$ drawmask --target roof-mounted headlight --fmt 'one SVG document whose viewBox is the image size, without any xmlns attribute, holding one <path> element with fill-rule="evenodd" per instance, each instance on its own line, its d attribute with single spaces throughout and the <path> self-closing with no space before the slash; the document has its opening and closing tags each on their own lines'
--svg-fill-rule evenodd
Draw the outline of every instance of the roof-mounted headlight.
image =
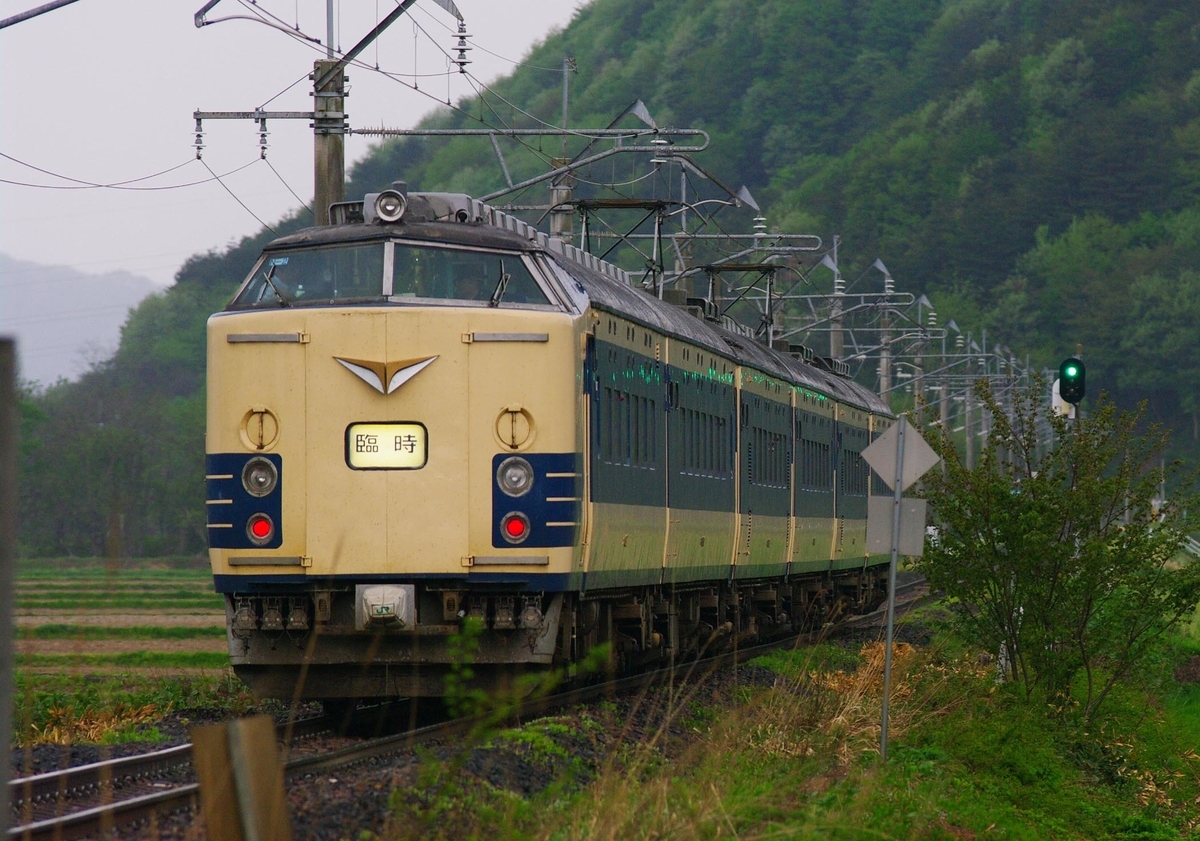
<svg viewBox="0 0 1200 841">
<path fill-rule="evenodd" d="M 375 222 L 392 223 L 400 220 L 406 212 L 407 206 L 407 200 L 401 192 L 393 189 L 389 189 L 378 193 L 366 195 L 364 201 L 364 221 L 368 223 Z"/>
</svg>

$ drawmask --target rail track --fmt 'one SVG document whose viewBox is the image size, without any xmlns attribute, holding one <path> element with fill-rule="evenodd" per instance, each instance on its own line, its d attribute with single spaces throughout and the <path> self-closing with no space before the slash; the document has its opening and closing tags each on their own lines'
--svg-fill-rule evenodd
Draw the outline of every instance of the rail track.
<svg viewBox="0 0 1200 841">
<path fill-rule="evenodd" d="M 9 784 L 13 826 L 7 837 L 32 841 L 85 838 L 169 813 L 198 812 L 199 785 L 193 780 L 191 743 L 149 753 L 100 762 L 14 780 Z M 557 694 L 528 699 L 499 716 L 488 717 L 488 724 L 514 722 L 591 701 L 637 691 L 659 682 L 684 678 L 701 670 L 705 675 L 779 649 L 812 641 L 822 634 L 809 633 L 730 651 L 687 664 L 685 672 L 677 667 L 642 673 L 612 681 L 582 686 Z M 422 745 L 469 734 L 484 722 L 478 718 L 459 718 L 367 740 L 335 750 L 286 760 L 284 778 L 297 779 L 333 769 L 386 757 Z M 323 716 L 279 725 L 277 731 L 281 740 L 299 739 L 335 729 L 333 717 Z M 897 615 L 917 604 L 925 593 L 923 580 L 897 586 Z M 837 634 L 882 623 L 883 610 L 851 618 L 837 625 Z M 389 715 L 386 706 L 408 706 L 402 702 L 362 709 L 358 715 L 377 719 Z"/>
</svg>

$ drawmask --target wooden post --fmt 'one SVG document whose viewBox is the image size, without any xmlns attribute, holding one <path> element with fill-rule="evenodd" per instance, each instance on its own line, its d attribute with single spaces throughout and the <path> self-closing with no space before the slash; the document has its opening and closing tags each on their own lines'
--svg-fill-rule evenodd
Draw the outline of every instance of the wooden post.
<svg viewBox="0 0 1200 841">
<path fill-rule="evenodd" d="M 192 730 L 193 760 L 200 788 L 202 811 L 210 841 L 291 841 L 292 837 L 284 792 L 282 770 L 278 759 L 273 721 L 265 715 L 220 724 L 200 726 Z"/>
<path fill-rule="evenodd" d="M 0 628 L 9 629 L 13 627 L 12 611 L 17 523 L 17 461 L 18 425 L 15 341 L 0 338 Z M 13 668 L 12 633 L 0 634 L 0 745 L 10 745 L 12 734 L 12 714 Z M 6 836 L 11 823 L 9 791 L 10 762 L 0 763 L 0 833 Z"/>
</svg>

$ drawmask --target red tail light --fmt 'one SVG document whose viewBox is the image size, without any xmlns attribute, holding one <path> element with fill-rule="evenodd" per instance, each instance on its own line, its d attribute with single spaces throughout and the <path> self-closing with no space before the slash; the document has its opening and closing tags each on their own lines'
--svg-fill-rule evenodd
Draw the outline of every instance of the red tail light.
<svg viewBox="0 0 1200 841">
<path fill-rule="evenodd" d="M 251 516 L 247 523 L 246 529 L 249 539 L 257 545 L 263 545 L 269 542 L 274 535 L 274 525 L 270 517 L 265 514 L 258 513 Z"/>
<path fill-rule="evenodd" d="M 500 530 L 505 540 L 515 544 L 523 542 L 528 537 L 530 530 L 530 522 L 526 516 L 518 512 L 512 512 L 502 518 Z"/>
</svg>

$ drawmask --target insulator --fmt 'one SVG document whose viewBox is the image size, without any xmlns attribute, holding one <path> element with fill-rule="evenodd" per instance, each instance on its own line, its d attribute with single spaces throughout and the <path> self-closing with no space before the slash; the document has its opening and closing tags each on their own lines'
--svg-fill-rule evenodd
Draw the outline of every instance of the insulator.
<svg viewBox="0 0 1200 841">
<path fill-rule="evenodd" d="M 259 131 L 260 159 L 265 159 L 268 146 L 268 142 L 267 140 L 269 133 L 266 126 L 266 120 L 262 118 L 259 122 L 260 126 Z"/>
<path fill-rule="evenodd" d="M 458 53 L 458 57 L 454 62 L 459 68 L 460 73 L 465 73 L 465 67 L 472 62 L 467 59 L 467 52 L 472 49 L 467 43 L 466 38 L 472 37 L 466 32 L 465 22 L 460 20 L 458 25 L 456 49 Z"/>
</svg>

